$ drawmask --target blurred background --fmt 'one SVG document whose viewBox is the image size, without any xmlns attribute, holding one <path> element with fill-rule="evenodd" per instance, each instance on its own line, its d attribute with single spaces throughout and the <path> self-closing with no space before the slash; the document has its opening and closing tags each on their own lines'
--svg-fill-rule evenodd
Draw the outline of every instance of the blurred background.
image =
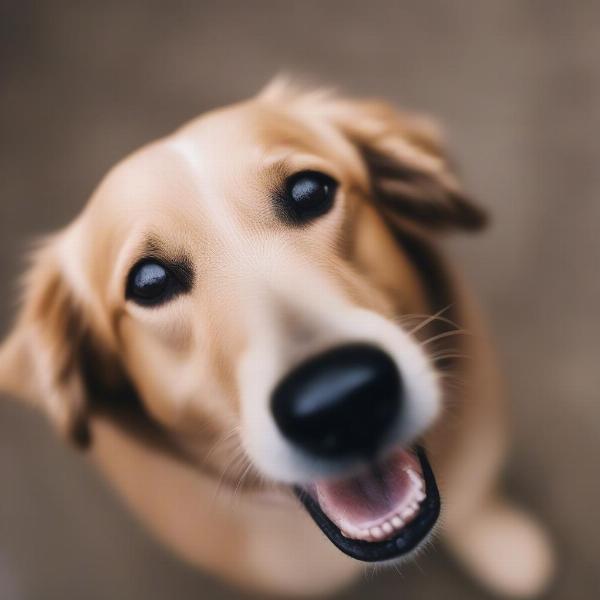
<svg viewBox="0 0 600 600">
<path fill-rule="evenodd" d="M 596 597 L 600 588 L 600 521 L 596 512 L 600 487 L 598 469 L 600 422 L 597 303 L 600 299 L 599 253 L 600 194 L 600 3 L 510 0 L 492 2 L 380 1 L 171 1 L 40 2 L 0 0 L 0 331 L 5 334 L 14 311 L 14 283 L 23 266 L 23 252 L 31 238 L 61 226 L 76 215 L 105 171 L 123 156 L 205 110 L 250 96 L 280 70 L 304 74 L 354 94 L 381 96 L 397 104 L 430 112 L 443 122 L 469 188 L 494 215 L 493 228 L 479 237 L 448 240 L 449 250 L 463 266 L 486 310 L 506 372 L 513 416 L 514 442 L 506 478 L 510 491 L 547 523 L 558 545 L 561 571 L 546 598 L 580 600 Z M 187 568 L 156 544 L 134 521 L 84 459 L 55 440 L 44 420 L 3 399 L 0 403 L 0 599 L 5 600 L 99 600 L 228 599 L 245 597 Z M 368 576 L 339 599 L 438 598 L 467 600 L 488 598 L 438 546 L 401 571 Z"/>
</svg>

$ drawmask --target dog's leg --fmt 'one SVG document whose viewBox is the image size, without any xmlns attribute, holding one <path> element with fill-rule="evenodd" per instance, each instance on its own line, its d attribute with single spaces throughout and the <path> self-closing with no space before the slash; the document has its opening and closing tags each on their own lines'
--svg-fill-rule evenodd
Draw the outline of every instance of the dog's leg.
<svg viewBox="0 0 600 600">
<path fill-rule="evenodd" d="M 458 527 L 446 532 L 448 545 L 459 560 L 485 585 L 501 595 L 523 598 L 538 596 L 548 584 L 552 574 L 554 560 L 552 546 L 545 532 L 532 516 L 499 494 L 490 494 L 484 502 Z"/>
</svg>

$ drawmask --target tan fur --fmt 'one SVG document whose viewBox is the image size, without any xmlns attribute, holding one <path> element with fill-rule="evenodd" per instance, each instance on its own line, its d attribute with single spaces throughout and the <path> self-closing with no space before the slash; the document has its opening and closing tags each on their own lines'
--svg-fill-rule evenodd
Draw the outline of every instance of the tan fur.
<svg viewBox="0 0 600 600">
<path fill-rule="evenodd" d="M 209 113 L 129 157 L 108 174 L 77 221 L 42 245 L 25 284 L 24 305 L 14 330 L 0 350 L 0 389 L 45 408 L 61 431 L 81 444 L 91 443 L 90 455 L 134 511 L 162 540 L 188 561 L 243 586 L 263 591 L 303 595 L 334 591 L 357 575 L 361 565 L 339 553 L 323 536 L 287 492 L 266 482 L 243 455 L 231 466 L 232 454 L 239 451 L 240 392 L 236 377 L 240 359 L 260 325 L 276 319 L 292 338 L 305 339 L 318 330 L 322 311 L 314 294 L 306 293 L 309 282 L 390 319 L 431 312 L 420 272 L 394 240 L 393 229 L 406 228 L 431 245 L 440 230 L 477 228 L 483 224 L 483 214 L 465 197 L 446 157 L 437 128 L 424 118 L 398 113 L 382 103 L 348 101 L 325 92 L 299 92 L 279 80 L 251 101 Z M 464 384 L 459 393 L 448 394 L 447 409 L 426 437 L 444 501 L 443 538 L 475 575 L 498 592 L 523 596 L 534 594 L 546 583 L 551 570 L 551 552 L 543 534 L 532 521 L 501 497 L 497 480 L 507 447 L 502 398 L 494 358 L 476 307 L 458 277 L 451 275 L 460 325 L 474 334 L 466 341 L 453 341 L 460 352 L 472 356 L 453 373 Z M 133 307 L 124 300 L 124 284 L 129 269 L 150 243 L 169 256 L 190 255 L 198 277 L 192 294 L 157 312 Z M 278 221 L 270 207 L 270 196 L 288 173 L 303 169 L 325 170 L 340 182 L 339 206 L 332 215 L 305 228 L 288 228 Z M 123 414 L 110 399 L 134 389 L 144 412 Z M 245 469 L 247 475 L 237 490 L 236 483 Z"/>
</svg>

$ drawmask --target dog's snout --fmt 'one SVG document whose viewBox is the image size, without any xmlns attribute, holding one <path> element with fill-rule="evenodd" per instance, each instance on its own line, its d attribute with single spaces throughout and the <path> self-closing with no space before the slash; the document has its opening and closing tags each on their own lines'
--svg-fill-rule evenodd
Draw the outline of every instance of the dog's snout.
<svg viewBox="0 0 600 600">
<path fill-rule="evenodd" d="M 385 435 L 392 427 L 401 408 L 402 396 L 402 383 L 400 374 L 392 358 L 376 347 L 365 344 L 353 344 L 334 348 L 309 359 L 297 367 L 282 380 L 273 392 L 271 406 L 274 418 L 282 434 L 290 441 L 314 455 L 325 458 L 371 457 L 385 440 Z"/>
</svg>

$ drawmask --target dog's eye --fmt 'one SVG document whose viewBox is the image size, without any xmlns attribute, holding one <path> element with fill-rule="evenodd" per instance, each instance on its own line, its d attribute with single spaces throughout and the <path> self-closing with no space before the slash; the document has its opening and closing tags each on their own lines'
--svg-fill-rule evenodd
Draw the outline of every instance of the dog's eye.
<svg viewBox="0 0 600 600">
<path fill-rule="evenodd" d="M 322 173 L 314 171 L 304 171 L 294 175 L 287 180 L 285 192 L 282 199 L 281 206 L 282 215 L 287 221 L 300 224 L 305 223 L 325 214 L 332 208 L 338 184 L 334 179 Z"/>
<path fill-rule="evenodd" d="M 161 304 L 184 292 L 189 285 L 189 281 L 185 281 L 172 270 L 157 260 L 147 259 L 137 263 L 129 273 L 126 292 L 126 297 L 140 305 L 153 306 Z"/>
</svg>

